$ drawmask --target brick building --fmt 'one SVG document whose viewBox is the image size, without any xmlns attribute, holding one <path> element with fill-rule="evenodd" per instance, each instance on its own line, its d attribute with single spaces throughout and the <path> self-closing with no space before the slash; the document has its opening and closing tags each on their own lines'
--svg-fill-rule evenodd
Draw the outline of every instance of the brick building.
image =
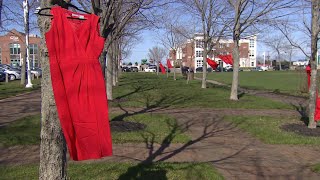
<svg viewBox="0 0 320 180">
<path fill-rule="evenodd" d="M 25 55 L 26 46 L 25 45 L 25 34 L 14 29 L 2 36 L 0 36 L 0 64 L 9 64 L 13 66 L 20 66 Z M 35 35 L 31 35 L 30 34 L 29 39 L 30 62 L 30 63 L 32 67 L 38 67 L 40 66 L 39 61 L 40 53 L 38 49 L 40 44 L 41 38 Z"/>
<path fill-rule="evenodd" d="M 195 69 L 203 66 L 203 34 L 195 34 L 194 38 L 189 40 L 180 47 L 175 50 L 170 50 L 169 56 L 172 61 L 181 62 L 182 66 L 187 66 Z M 240 67 L 256 67 L 257 40 L 257 36 L 249 36 L 251 37 L 244 38 L 240 40 Z M 217 45 L 212 49 L 212 55 L 208 57 L 218 62 L 222 60 L 218 58 L 218 55 L 226 55 L 231 54 L 234 46 L 233 40 L 221 39 Z M 225 62 L 223 65 L 226 66 Z"/>
</svg>

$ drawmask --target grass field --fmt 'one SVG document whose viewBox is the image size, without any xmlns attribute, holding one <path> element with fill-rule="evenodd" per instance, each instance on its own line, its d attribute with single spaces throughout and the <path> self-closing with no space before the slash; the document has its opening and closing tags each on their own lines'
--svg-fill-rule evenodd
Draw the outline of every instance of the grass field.
<svg viewBox="0 0 320 180">
<path fill-rule="evenodd" d="M 271 144 L 282 144 L 305 145 L 320 145 L 320 137 L 312 137 L 299 135 L 295 133 L 286 131 L 279 128 L 284 124 L 294 123 L 298 123 L 301 121 L 296 118 L 288 118 L 260 116 L 229 116 L 224 119 L 232 122 L 242 129 L 248 132 L 255 137 L 256 137 L 266 143 Z M 300 125 L 303 126 L 303 124 Z"/>
<path fill-rule="evenodd" d="M 146 125 L 146 129 L 134 132 L 113 132 L 112 137 L 113 143 L 143 143 L 151 141 L 161 144 L 164 141 L 171 141 L 165 143 L 185 143 L 192 139 L 182 132 L 176 123 L 175 119 L 172 118 L 165 115 L 140 114 L 127 117 L 123 117 L 123 120 L 126 121 L 138 122 Z M 40 144 L 40 115 L 36 115 L 34 116 L 29 116 L 16 121 L 4 127 L 0 127 L 0 148 L 1 146 L 28 145 Z M 119 118 L 120 115 L 111 114 L 111 119 L 115 118 Z"/>
<path fill-rule="evenodd" d="M 185 80 L 180 77 L 178 80 L 174 81 L 172 77 L 168 78 L 164 75 L 157 75 L 149 73 L 123 73 L 120 79 L 119 86 L 115 87 L 113 96 L 115 100 L 111 104 L 111 106 L 138 107 L 143 107 L 147 109 L 158 107 L 172 107 L 183 108 L 188 107 L 221 108 L 233 108 L 256 109 L 291 109 L 291 106 L 260 97 L 252 96 L 246 94 L 240 98 L 237 102 L 229 100 L 230 94 L 230 89 L 209 84 L 207 89 L 201 89 L 201 82 L 197 80 L 190 81 L 188 85 Z"/>
<path fill-rule="evenodd" d="M 271 71 L 261 72 L 255 71 L 251 72 L 249 71 L 239 72 L 239 81 L 240 87 L 253 89 L 266 90 L 294 95 L 298 95 L 307 96 L 307 77 L 305 71 Z M 213 80 L 230 85 L 231 85 L 232 81 L 232 72 L 225 72 L 221 73 L 217 72 L 208 73 L 208 79 Z M 202 77 L 202 73 L 197 73 L 195 77 Z"/>
<path fill-rule="evenodd" d="M 163 163 L 145 164 L 123 163 L 115 163 L 110 162 L 106 163 L 85 163 L 69 164 L 68 169 L 68 179 L 85 180 L 91 179 L 122 180 L 131 180 L 135 179 L 144 180 L 156 179 L 163 180 L 189 180 L 193 179 L 210 180 L 224 180 L 223 176 L 216 171 L 214 167 L 208 164 L 202 163 Z M 38 179 L 38 165 L 25 165 L 23 166 L 0 166 L 1 179 L 5 180 L 18 179 Z"/>
<path fill-rule="evenodd" d="M 20 80 L 11 81 L 7 83 L 3 82 L 0 82 L 0 99 L 3 99 L 8 97 L 17 95 L 23 93 L 32 91 L 38 89 L 40 89 L 40 79 L 36 79 L 32 81 L 33 87 L 34 88 L 25 88 L 25 85 L 21 85 L 20 82 Z"/>
</svg>

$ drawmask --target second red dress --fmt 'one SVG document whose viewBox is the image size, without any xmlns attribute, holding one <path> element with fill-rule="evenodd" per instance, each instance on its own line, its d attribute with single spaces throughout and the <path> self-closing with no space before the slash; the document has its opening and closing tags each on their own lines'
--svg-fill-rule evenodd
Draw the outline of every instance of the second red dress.
<svg viewBox="0 0 320 180">
<path fill-rule="evenodd" d="M 74 160 L 96 159 L 106 156 L 112 155 L 112 146 L 108 114 L 108 108 L 105 84 L 100 65 L 98 59 L 104 47 L 104 38 L 99 36 L 99 17 L 92 14 L 81 14 L 69 11 L 58 6 L 52 7 L 51 12 L 53 16 L 51 23 L 51 29 L 45 34 L 49 55 L 51 76 L 54 95 L 61 125 L 67 144 L 70 156 Z"/>
</svg>

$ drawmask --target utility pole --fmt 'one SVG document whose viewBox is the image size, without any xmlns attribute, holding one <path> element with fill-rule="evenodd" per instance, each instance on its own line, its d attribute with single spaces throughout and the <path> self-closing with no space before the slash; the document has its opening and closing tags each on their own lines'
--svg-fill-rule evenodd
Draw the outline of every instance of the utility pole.
<svg viewBox="0 0 320 180">
<path fill-rule="evenodd" d="M 265 57 L 266 55 L 264 50 L 263 55 L 264 60 L 263 63 L 264 68 L 265 66 L 265 60 L 266 58 Z"/>
<path fill-rule="evenodd" d="M 28 67 L 27 72 L 27 81 L 26 88 L 32 88 L 32 86 L 33 86 L 31 82 L 30 61 L 29 43 L 29 5 L 28 0 L 24 0 L 23 4 L 24 14 L 24 19 L 25 31 L 26 37 L 25 35 L 26 41 L 26 54 L 25 59 Z M 21 72 L 24 73 L 26 72 Z"/>
</svg>

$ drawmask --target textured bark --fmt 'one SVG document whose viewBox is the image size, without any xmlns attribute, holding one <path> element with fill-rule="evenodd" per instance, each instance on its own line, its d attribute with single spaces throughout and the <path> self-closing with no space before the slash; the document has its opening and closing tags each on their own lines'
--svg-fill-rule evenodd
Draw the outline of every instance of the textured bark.
<svg viewBox="0 0 320 180">
<path fill-rule="evenodd" d="M 207 74 L 207 59 L 206 61 L 207 53 L 207 48 L 208 50 L 207 41 L 207 36 L 205 33 L 204 38 L 204 44 L 203 59 L 203 72 L 202 83 L 201 88 L 207 88 L 206 84 Z"/>
<path fill-rule="evenodd" d="M 232 100 L 238 100 L 238 91 L 239 81 L 238 83 L 239 75 L 239 59 L 240 55 L 239 48 L 239 37 L 235 37 L 234 40 L 233 58 L 233 69 L 234 67 L 233 74 L 232 84 L 230 98 Z"/>
<path fill-rule="evenodd" d="M 113 63 L 113 68 L 112 71 L 113 69 L 112 77 L 113 75 L 112 81 L 113 79 L 112 83 L 112 86 L 116 86 L 116 81 L 117 67 L 118 51 L 117 44 L 118 46 L 117 42 L 119 41 L 114 41 L 112 49 L 113 61 L 112 59 Z"/>
<path fill-rule="evenodd" d="M 42 68 L 41 94 L 42 98 L 41 109 L 41 133 L 40 156 L 39 179 L 42 180 L 51 180 L 55 180 L 66 179 L 67 176 L 66 171 L 66 147 L 63 135 L 61 129 L 56 108 L 55 99 L 54 101 L 49 65 L 49 60 L 47 54 L 47 50 L 44 37 L 44 33 L 49 29 L 50 25 L 50 18 L 41 16 L 38 17 L 38 23 L 42 37 L 41 45 L 40 48 L 41 56 L 40 56 Z M 50 6 L 49 2 L 45 0 L 41 0 L 41 7 L 48 7 Z"/>
<path fill-rule="evenodd" d="M 310 96 L 309 103 L 309 122 L 308 127 L 311 128 L 316 128 L 316 123 L 314 118 L 316 102 L 316 97 L 318 96 L 317 91 L 317 70 L 316 64 L 317 48 L 317 44 L 319 33 L 319 8 L 320 0 L 312 0 L 312 14 L 311 35 L 311 56 L 310 60 L 311 66 L 311 79 L 309 95 Z"/>
<path fill-rule="evenodd" d="M 112 90 L 113 74 L 112 76 L 113 72 L 113 58 L 112 51 L 110 50 L 112 45 L 110 45 L 108 49 L 107 58 L 106 76 L 106 84 L 107 94 L 108 100 L 113 100 L 112 94 Z"/>
<path fill-rule="evenodd" d="M 237 1 L 234 7 L 235 9 L 235 23 L 233 31 L 233 39 L 234 43 L 233 56 L 233 77 L 231 91 L 230 96 L 230 100 L 238 100 L 238 93 L 239 79 L 238 81 L 239 75 L 239 68 L 240 54 L 239 50 L 240 32 L 240 27 L 241 29 L 240 20 L 240 2 L 242 1 Z"/>
</svg>

